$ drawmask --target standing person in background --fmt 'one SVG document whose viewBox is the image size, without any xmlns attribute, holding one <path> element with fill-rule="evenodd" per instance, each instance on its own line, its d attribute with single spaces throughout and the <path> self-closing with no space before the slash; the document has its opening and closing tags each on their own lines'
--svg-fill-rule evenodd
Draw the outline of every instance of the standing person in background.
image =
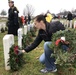
<svg viewBox="0 0 76 75">
<path fill-rule="evenodd" d="M 23 25 L 25 24 L 25 20 L 24 16 L 21 16 L 21 20 Z"/>
<path fill-rule="evenodd" d="M 14 1 L 9 1 L 8 4 L 9 2 L 9 7 L 10 7 L 8 11 L 8 34 L 12 34 L 17 36 L 17 31 L 19 27 L 19 24 L 18 19 L 19 19 L 18 15 L 19 11 L 17 9 L 14 5 Z"/>
<path fill-rule="evenodd" d="M 29 16 L 28 14 L 28 24 L 30 24 L 31 18 L 30 14 Z"/>
<path fill-rule="evenodd" d="M 25 16 L 25 23 L 27 26 L 27 16 Z"/>
<path fill-rule="evenodd" d="M 69 24 L 71 29 L 72 27 L 72 21 L 73 17 L 71 12 L 69 10 L 67 17 L 68 22 L 67 26 L 67 28 Z"/>
</svg>

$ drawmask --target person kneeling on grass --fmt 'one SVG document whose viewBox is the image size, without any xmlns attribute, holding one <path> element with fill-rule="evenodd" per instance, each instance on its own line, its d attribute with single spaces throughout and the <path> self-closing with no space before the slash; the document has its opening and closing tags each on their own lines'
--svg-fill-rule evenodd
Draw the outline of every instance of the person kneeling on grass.
<svg viewBox="0 0 76 75">
<path fill-rule="evenodd" d="M 56 32 L 57 31 L 61 30 L 65 30 L 64 25 L 58 21 L 54 22 L 52 22 L 48 23 L 46 19 L 47 16 L 41 14 L 37 16 L 34 18 L 34 25 L 38 30 L 39 31 L 37 36 L 33 43 L 25 48 L 24 50 L 20 50 L 20 52 L 25 53 L 25 52 L 29 52 L 36 48 L 42 41 L 43 39 L 45 41 L 44 46 L 44 52 L 40 57 L 39 59 L 41 63 L 45 64 L 45 68 L 41 70 L 39 70 L 43 73 L 52 72 L 56 72 L 57 70 L 55 63 L 54 65 L 55 59 L 52 57 L 50 57 L 53 52 L 54 51 L 50 49 L 48 45 L 52 43 L 51 40 L 52 34 Z"/>
</svg>

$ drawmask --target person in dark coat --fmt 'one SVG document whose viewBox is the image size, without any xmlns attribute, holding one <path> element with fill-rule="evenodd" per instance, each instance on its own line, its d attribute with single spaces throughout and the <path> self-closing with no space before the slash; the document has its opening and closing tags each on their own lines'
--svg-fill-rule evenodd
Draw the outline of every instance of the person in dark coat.
<svg viewBox="0 0 76 75">
<path fill-rule="evenodd" d="M 17 31 L 19 27 L 18 19 L 19 19 L 18 15 L 19 11 L 17 9 L 14 5 L 14 1 L 9 1 L 9 7 L 10 7 L 8 11 L 8 34 L 12 34 L 17 36 Z"/>
<path fill-rule="evenodd" d="M 67 18 L 69 21 L 73 19 L 72 13 L 70 12 L 68 12 Z"/>
<path fill-rule="evenodd" d="M 30 14 L 29 16 L 28 14 L 28 24 L 30 24 L 31 18 Z"/>
<path fill-rule="evenodd" d="M 40 70 L 42 73 L 46 73 L 50 71 L 51 72 L 56 72 L 57 70 L 55 63 L 54 65 L 55 59 L 52 57 L 50 57 L 53 52 L 54 51 L 50 49 L 49 46 L 49 44 L 50 46 L 52 42 L 51 41 L 53 33 L 54 33 L 60 30 L 65 30 L 64 25 L 58 21 L 49 23 L 46 21 L 46 16 L 42 15 L 39 15 L 35 17 L 34 21 L 34 25 L 39 31 L 37 36 L 33 43 L 25 48 L 23 49 L 25 50 L 17 50 L 20 52 L 18 54 L 32 51 L 33 50 L 44 40 L 45 41 L 44 46 L 44 52 L 40 57 L 39 59 L 41 63 L 45 64 L 46 67 L 44 69 Z"/>
<path fill-rule="evenodd" d="M 72 27 L 72 22 L 73 16 L 71 12 L 69 11 L 67 16 L 68 24 L 66 24 L 70 26 L 71 29 Z M 68 27 L 68 26 L 67 25 L 67 27 Z"/>
</svg>

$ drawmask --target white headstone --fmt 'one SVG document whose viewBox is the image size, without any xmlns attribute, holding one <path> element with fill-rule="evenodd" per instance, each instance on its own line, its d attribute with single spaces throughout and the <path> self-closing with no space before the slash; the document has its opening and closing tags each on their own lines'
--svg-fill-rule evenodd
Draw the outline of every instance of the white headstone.
<svg viewBox="0 0 76 75">
<path fill-rule="evenodd" d="M 32 27 L 34 27 L 34 23 L 33 23 L 29 25 L 31 26 L 30 27 L 34 28 Z"/>
<path fill-rule="evenodd" d="M 22 28 L 19 28 L 18 31 L 18 46 L 21 47 L 22 47 L 22 38 L 23 32 Z"/>
<path fill-rule="evenodd" d="M 67 29 L 69 26 L 69 21 L 67 19 Z"/>
<path fill-rule="evenodd" d="M 76 21 L 74 21 L 74 28 L 76 28 Z"/>
<path fill-rule="evenodd" d="M 30 25 L 31 24 L 27 25 L 27 30 L 30 31 Z"/>
<path fill-rule="evenodd" d="M 64 20 L 64 27 L 67 27 L 67 20 Z"/>
<path fill-rule="evenodd" d="M 52 19 L 52 23 L 53 22 L 56 20 Z"/>
<path fill-rule="evenodd" d="M 14 43 L 14 35 L 10 34 L 8 36 L 8 34 L 4 36 L 3 41 L 4 54 L 5 66 L 5 70 L 10 70 L 10 66 L 8 66 L 8 64 L 9 54 L 8 54 L 10 50 L 10 48 Z"/>
<path fill-rule="evenodd" d="M 70 28 L 72 28 L 72 20 L 70 20 Z"/>
<path fill-rule="evenodd" d="M 2 23 L 1 28 L 3 28 L 5 31 L 6 24 L 4 23 Z"/>
<path fill-rule="evenodd" d="M 0 25 L 0 33 L 1 31 L 1 23 Z"/>
<path fill-rule="evenodd" d="M 5 22 L 0 22 L 0 32 L 3 27 L 4 31 L 6 26 Z"/>
<path fill-rule="evenodd" d="M 24 29 L 24 31 L 23 29 L 25 36 L 27 33 L 27 26 L 25 24 Z"/>
<path fill-rule="evenodd" d="M 62 20 L 59 21 L 63 24 L 64 24 L 64 21 Z"/>
<path fill-rule="evenodd" d="M 52 22 L 60 21 L 58 19 L 52 19 Z"/>
</svg>

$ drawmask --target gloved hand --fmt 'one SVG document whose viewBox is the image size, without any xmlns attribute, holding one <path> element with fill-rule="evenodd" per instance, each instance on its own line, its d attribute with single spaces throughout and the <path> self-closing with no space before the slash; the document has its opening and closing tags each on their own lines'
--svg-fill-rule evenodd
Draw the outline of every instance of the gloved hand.
<svg viewBox="0 0 76 75">
<path fill-rule="evenodd" d="M 18 50 L 18 55 L 19 55 L 23 54 L 22 50 Z"/>
<path fill-rule="evenodd" d="M 20 55 L 26 52 L 24 51 L 26 50 L 18 50 L 18 55 Z"/>
<path fill-rule="evenodd" d="M 18 24 L 14 23 L 15 26 Z"/>
</svg>

